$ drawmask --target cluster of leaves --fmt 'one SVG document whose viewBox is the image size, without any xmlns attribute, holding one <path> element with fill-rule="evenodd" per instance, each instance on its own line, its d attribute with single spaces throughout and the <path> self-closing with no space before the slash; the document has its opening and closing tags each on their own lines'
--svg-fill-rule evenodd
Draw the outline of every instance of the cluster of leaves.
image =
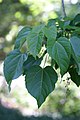
<svg viewBox="0 0 80 120">
<path fill-rule="evenodd" d="M 47 24 L 48 25 L 43 24 L 33 27 L 34 28 L 29 27 L 25 27 L 21 30 L 17 36 L 14 47 L 14 50 L 9 53 L 6 58 L 4 62 L 4 74 L 7 81 L 10 86 L 11 81 L 17 78 L 21 75 L 25 75 L 25 81 L 26 87 L 31 95 L 36 98 L 38 105 L 39 108 L 41 105 L 45 100 L 48 95 L 55 89 L 55 85 L 58 79 L 57 70 L 58 69 L 60 69 L 61 78 L 67 72 L 69 72 L 71 77 L 71 79 L 78 87 L 80 84 L 80 14 L 79 14 L 74 17 L 76 18 L 70 18 L 58 19 L 60 18 L 54 19 L 50 19 Z M 46 61 L 46 59 L 45 55 L 47 54 L 50 56 L 51 60 L 51 64 L 46 66 L 45 65 L 41 66 L 41 64 L 45 56 L 44 65 Z M 27 43 L 26 48 L 26 52 L 22 53 L 22 48 L 25 42 Z M 43 46 L 45 46 L 45 50 L 41 53 L 41 50 Z"/>
</svg>

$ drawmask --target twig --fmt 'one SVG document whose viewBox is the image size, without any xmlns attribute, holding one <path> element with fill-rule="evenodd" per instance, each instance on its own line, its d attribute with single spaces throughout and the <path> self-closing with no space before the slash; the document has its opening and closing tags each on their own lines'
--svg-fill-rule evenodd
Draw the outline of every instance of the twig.
<svg viewBox="0 0 80 120">
<path fill-rule="evenodd" d="M 66 17 L 65 7 L 64 4 L 64 0 L 60 0 L 62 1 L 62 8 L 64 17 Z"/>
</svg>

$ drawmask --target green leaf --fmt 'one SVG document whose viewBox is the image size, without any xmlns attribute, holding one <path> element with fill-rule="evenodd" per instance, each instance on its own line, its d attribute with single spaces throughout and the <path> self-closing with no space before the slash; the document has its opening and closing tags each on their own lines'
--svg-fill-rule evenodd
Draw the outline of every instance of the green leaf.
<svg viewBox="0 0 80 120">
<path fill-rule="evenodd" d="M 73 36 L 73 38 L 72 36 L 70 40 L 72 47 L 72 53 L 73 57 L 75 60 L 77 64 L 78 68 L 78 73 L 80 76 L 80 38 L 76 37 L 78 36 Z"/>
<path fill-rule="evenodd" d="M 49 40 L 47 42 L 47 50 L 49 54 L 56 62 L 60 68 L 60 72 L 63 77 L 64 73 L 67 71 L 69 65 L 71 54 L 71 47 L 70 43 L 68 39 L 64 37 L 60 37 L 57 41 L 55 40 L 51 40 L 53 41 Z"/>
<path fill-rule="evenodd" d="M 78 36 L 74 36 L 70 38 L 70 43 L 71 41 L 72 48 L 76 56 L 80 56 L 80 38 L 76 37 Z"/>
<path fill-rule="evenodd" d="M 77 34 L 80 35 L 80 27 L 76 27 L 78 28 L 74 31 L 75 35 Z"/>
<path fill-rule="evenodd" d="M 27 73 L 26 78 L 26 86 L 29 92 L 32 96 L 36 98 L 38 105 L 39 108 L 41 105 L 45 100 L 48 95 L 53 91 L 55 87 L 55 82 L 56 84 L 58 77 L 57 79 L 57 75 L 53 68 L 48 66 L 49 67 L 47 67 L 43 69 L 39 66 L 34 66 L 30 68 Z"/>
<path fill-rule="evenodd" d="M 64 21 L 63 21 L 59 18 L 57 18 L 58 27 L 63 29 L 64 25 Z"/>
<path fill-rule="evenodd" d="M 40 33 L 42 31 L 45 26 L 45 24 L 43 24 L 33 27 L 32 32 L 35 33 Z"/>
<path fill-rule="evenodd" d="M 55 26 L 56 20 L 57 19 L 49 19 L 48 22 L 47 27 L 54 26 Z"/>
<path fill-rule="evenodd" d="M 65 28 L 63 29 L 71 30 L 69 31 L 74 30 L 75 30 L 79 27 L 67 25 L 63 27 Z"/>
<path fill-rule="evenodd" d="M 77 70 L 78 75 L 80 75 L 80 62 L 77 62 L 77 67 L 76 72 Z"/>
<path fill-rule="evenodd" d="M 21 54 L 21 52 L 20 51 L 15 49 L 16 50 L 11 51 L 6 58 L 4 62 L 4 74 L 6 79 L 9 84 L 11 80 L 12 81 L 14 79 L 18 78 L 23 72 L 23 64 L 27 58 L 27 55 L 25 54 Z"/>
<path fill-rule="evenodd" d="M 73 20 L 73 24 L 76 25 L 78 25 L 79 24 L 80 26 L 80 14 L 77 14 Z"/>
<path fill-rule="evenodd" d="M 69 71 L 71 78 L 71 79 L 79 88 L 80 82 L 80 75 L 78 75 L 77 71 L 76 73 L 76 68 L 71 68 Z"/>
<path fill-rule="evenodd" d="M 42 46 L 42 43 L 44 35 L 42 31 L 42 30 L 44 26 L 43 23 L 42 25 L 34 27 L 30 33 L 27 38 L 28 49 L 31 55 L 32 54 L 35 58 L 40 51 Z"/>
<path fill-rule="evenodd" d="M 18 49 L 19 48 L 20 49 L 22 45 L 23 45 L 26 40 L 27 35 L 30 33 L 31 29 L 30 27 L 25 27 L 18 33 L 15 43 L 15 47 L 13 48 Z"/>
<path fill-rule="evenodd" d="M 51 25 L 53 26 L 45 27 L 44 27 L 43 31 L 45 35 L 48 39 L 56 39 L 57 35 L 57 29 L 55 25 Z"/>
<path fill-rule="evenodd" d="M 32 66 L 39 65 L 40 65 L 43 58 L 44 57 L 38 58 L 37 56 L 36 60 L 31 54 L 29 57 L 28 55 L 28 59 L 24 62 L 23 66 L 24 64 L 24 73 L 28 72 L 26 71 L 29 70 Z"/>
</svg>

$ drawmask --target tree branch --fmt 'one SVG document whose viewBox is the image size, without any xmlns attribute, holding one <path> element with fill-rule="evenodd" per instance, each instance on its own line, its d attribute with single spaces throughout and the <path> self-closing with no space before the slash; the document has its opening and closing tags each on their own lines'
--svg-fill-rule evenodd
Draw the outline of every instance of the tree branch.
<svg viewBox="0 0 80 120">
<path fill-rule="evenodd" d="M 62 1 L 62 8 L 64 17 L 66 17 L 65 7 L 64 4 L 64 0 L 60 0 Z"/>
</svg>

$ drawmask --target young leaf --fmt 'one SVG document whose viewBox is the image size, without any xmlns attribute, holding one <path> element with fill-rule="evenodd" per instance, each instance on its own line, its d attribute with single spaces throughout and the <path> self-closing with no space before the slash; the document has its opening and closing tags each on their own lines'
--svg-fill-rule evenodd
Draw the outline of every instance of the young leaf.
<svg viewBox="0 0 80 120">
<path fill-rule="evenodd" d="M 71 68 L 69 71 L 71 78 L 71 79 L 79 88 L 80 82 L 80 75 L 78 75 L 77 71 L 76 73 L 76 68 Z"/>
<path fill-rule="evenodd" d="M 26 40 L 27 35 L 30 33 L 31 29 L 30 27 L 24 27 L 18 34 L 18 35 L 15 42 L 15 47 L 13 48 L 18 49 L 19 48 L 20 49 L 22 45 L 23 45 Z"/>
<path fill-rule="evenodd" d="M 21 52 L 20 51 L 15 49 L 14 51 L 13 49 L 13 51 L 9 53 L 4 62 L 4 74 L 6 79 L 8 83 L 14 79 L 18 78 L 23 72 L 23 64 L 27 58 L 27 55 L 25 54 L 21 54 Z"/>
<path fill-rule="evenodd" d="M 60 37 L 57 41 L 55 40 L 53 41 L 52 39 L 52 41 L 48 39 L 47 44 L 47 50 L 49 54 L 56 62 L 60 68 L 61 75 L 63 76 L 64 74 L 67 70 L 69 65 L 71 53 L 71 47 L 70 43 L 68 39 L 64 37 Z"/>
<path fill-rule="evenodd" d="M 27 73 L 26 78 L 26 86 L 29 92 L 32 96 L 36 98 L 38 105 L 39 108 L 41 105 L 45 100 L 48 95 L 53 91 L 55 87 L 55 83 L 57 82 L 57 75 L 53 68 L 48 66 L 49 67 L 47 67 L 43 69 L 39 66 L 34 66 L 30 68 Z"/>
<path fill-rule="evenodd" d="M 42 25 L 35 27 L 34 27 L 30 33 L 27 38 L 28 49 L 31 55 L 32 54 L 35 58 L 39 52 L 40 52 L 41 48 L 44 35 L 42 31 L 42 30 L 44 26 L 43 23 Z"/>
</svg>

